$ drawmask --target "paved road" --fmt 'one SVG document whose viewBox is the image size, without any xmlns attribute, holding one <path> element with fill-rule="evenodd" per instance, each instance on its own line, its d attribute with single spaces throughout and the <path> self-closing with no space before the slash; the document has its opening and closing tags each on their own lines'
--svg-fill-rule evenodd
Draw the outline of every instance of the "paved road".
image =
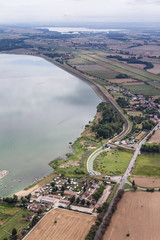
<svg viewBox="0 0 160 240">
<path fill-rule="evenodd" d="M 131 160 L 125 173 L 124 174 L 124 175 L 116 192 L 114 198 L 113 198 L 111 203 L 104 217 L 99 229 L 100 229 L 104 222 L 104 220 L 109 214 L 110 213 L 114 202 L 119 190 L 123 189 L 124 184 L 128 181 L 127 179 L 132 169 L 138 155 L 139 155 L 141 147 L 147 140 L 148 135 L 153 134 L 153 131 L 155 131 L 160 127 L 160 123 L 158 123 L 154 128 L 154 129 L 149 132 L 150 133 L 146 136 L 144 138 L 138 145 Z M 96 235 L 94 239 L 95 240 L 97 240 L 99 235 L 99 230 L 98 230 Z"/>
<path fill-rule="evenodd" d="M 109 148 L 105 148 L 104 150 L 101 146 L 100 148 L 93 152 L 89 157 L 87 161 L 87 170 L 90 175 L 100 175 L 102 174 L 97 171 L 94 171 L 93 168 L 93 163 L 95 159 L 101 152 L 109 150 Z"/>
</svg>

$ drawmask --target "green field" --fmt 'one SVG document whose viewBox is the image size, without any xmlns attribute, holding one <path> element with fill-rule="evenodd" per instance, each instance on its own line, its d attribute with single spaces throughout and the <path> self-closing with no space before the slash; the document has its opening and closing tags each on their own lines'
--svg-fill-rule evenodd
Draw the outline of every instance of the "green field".
<svg viewBox="0 0 160 240">
<path fill-rule="evenodd" d="M 104 79 L 108 79 L 106 78 L 111 79 L 113 78 L 113 79 L 120 73 L 113 71 L 109 70 L 111 71 L 102 71 L 98 70 L 100 71 L 84 71 L 87 73 L 95 77 L 101 78 Z"/>
<path fill-rule="evenodd" d="M 137 159 L 132 173 L 135 175 L 141 176 L 154 177 L 160 177 L 160 154 L 156 153 L 149 153 L 145 154 L 141 154 Z"/>
<path fill-rule="evenodd" d="M 130 91 L 134 94 L 142 94 L 146 96 L 159 96 L 160 94 L 160 89 L 156 89 L 149 85 L 143 84 L 141 85 L 123 85 L 123 87 Z"/>
<path fill-rule="evenodd" d="M 103 174 L 112 176 L 116 175 L 120 175 L 124 173 L 132 157 L 132 153 L 127 152 L 115 149 L 112 150 L 103 152 L 98 155 L 94 162 L 93 169 Z"/>
<path fill-rule="evenodd" d="M 27 210 L 25 210 L 22 208 L 15 207 L 12 205 L 1 203 L 0 204 L 0 240 L 2 240 L 6 237 L 8 238 L 11 234 L 14 227 L 15 229 L 16 227 L 17 231 L 21 230 L 29 225 L 30 221 L 26 221 L 26 217 L 28 213 L 30 215 L 34 214 Z"/>
<path fill-rule="evenodd" d="M 71 65 L 85 65 L 88 64 L 86 65 L 91 64 L 92 66 L 93 63 L 88 60 L 84 59 L 80 57 L 76 57 L 72 59 L 67 60 L 69 61 L 67 62 Z"/>
</svg>

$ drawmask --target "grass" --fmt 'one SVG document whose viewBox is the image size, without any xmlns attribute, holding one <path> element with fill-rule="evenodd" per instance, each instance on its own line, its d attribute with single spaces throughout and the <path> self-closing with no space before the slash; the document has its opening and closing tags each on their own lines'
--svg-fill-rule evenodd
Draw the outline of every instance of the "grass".
<svg viewBox="0 0 160 240">
<path fill-rule="evenodd" d="M 125 183 L 123 188 L 124 190 L 127 189 L 131 189 L 132 187 L 132 185 L 130 185 L 127 183 Z"/>
<path fill-rule="evenodd" d="M 119 186 L 119 184 L 116 184 L 114 187 L 107 200 L 108 205 L 110 205 L 111 202 Z"/>
<path fill-rule="evenodd" d="M 103 174 L 112 176 L 116 175 L 120 175 L 124 173 L 132 157 L 132 153 L 127 152 L 116 149 L 111 149 L 113 150 L 103 152 L 98 155 L 94 162 L 94 167 L 93 165 L 94 170 L 95 170 Z"/>
<path fill-rule="evenodd" d="M 125 88 L 130 91 L 134 94 L 142 94 L 146 96 L 159 96 L 160 94 L 160 89 L 156 89 L 153 87 L 149 85 L 145 84 L 141 85 L 123 85 L 124 87 Z"/>
<path fill-rule="evenodd" d="M 94 140 L 91 139 L 87 137 L 80 137 L 82 138 L 78 138 L 73 145 L 73 149 L 75 150 L 74 154 L 67 159 L 68 160 L 59 159 L 55 160 L 50 163 L 50 165 L 55 171 L 56 172 L 60 174 L 64 174 L 67 177 L 82 177 L 86 176 L 87 173 L 86 168 L 86 162 L 89 156 L 95 149 L 90 149 L 88 148 L 93 147 L 98 148 L 100 145 L 100 143 L 98 143 Z M 71 166 L 64 168 L 60 168 L 60 165 L 70 162 L 74 162 L 75 161 L 79 163 L 79 166 Z"/>
<path fill-rule="evenodd" d="M 118 73 L 119 72 L 111 71 L 84 71 L 87 73 L 93 76 L 104 79 L 108 78 L 109 79 L 115 78 Z"/>
<path fill-rule="evenodd" d="M 133 172 L 132 174 L 140 176 L 153 177 L 160 177 L 160 154 L 156 153 L 148 153 L 146 154 L 141 154 L 137 159 L 134 167 Z"/>
<path fill-rule="evenodd" d="M 25 215 L 29 214 L 30 215 L 34 214 L 29 211 L 21 208 L 15 207 L 12 205 L 1 203 L 0 204 L 0 221 L 1 225 L 0 230 L 0 239 L 8 238 L 12 232 L 13 228 L 16 228 L 18 232 L 20 230 L 21 230 L 29 225 L 30 221 L 26 221 Z M 10 233 L 7 233 L 8 232 Z"/>
<path fill-rule="evenodd" d="M 94 64 L 89 61 L 80 57 L 75 57 L 75 58 L 68 60 L 68 63 L 71 65 L 83 65 Z"/>
</svg>

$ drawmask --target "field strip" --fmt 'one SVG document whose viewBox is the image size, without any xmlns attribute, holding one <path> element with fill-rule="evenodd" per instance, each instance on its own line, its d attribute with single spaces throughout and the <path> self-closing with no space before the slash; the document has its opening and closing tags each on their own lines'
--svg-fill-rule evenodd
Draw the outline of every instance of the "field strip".
<svg viewBox="0 0 160 240">
<path fill-rule="evenodd" d="M 114 63 L 110 63 L 106 61 L 105 61 L 102 59 L 97 59 L 96 57 L 90 56 L 85 56 L 87 59 L 91 61 L 91 60 L 95 63 L 96 63 L 101 66 L 109 68 L 112 70 L 117 71 L 122 73 L 131 74 L 132 77 L 135 78 L 139 78 L 137 79 L 142 80 L 148 83 L 148 84 L 156 89 L 160 89 L 160 87 L 159 86 L 155 86 L 152 82 L 154 80 L 158 82 L 160 82 L 160 79 L 154 76 L 148 77 L 147 75 L 146 77 L 147 71 L 145 75 L 145 76 L 142 74 L 134 72 L 137 70 L 137 71 L 139 70 L 135 68 L 135 71 L 127 69 L 128 66 L 127 65 L 121 66 L 117 66 L 116 63 L 112 62 Z M 107 66 L 109 65 L 110 67 Z"/>
</svg>

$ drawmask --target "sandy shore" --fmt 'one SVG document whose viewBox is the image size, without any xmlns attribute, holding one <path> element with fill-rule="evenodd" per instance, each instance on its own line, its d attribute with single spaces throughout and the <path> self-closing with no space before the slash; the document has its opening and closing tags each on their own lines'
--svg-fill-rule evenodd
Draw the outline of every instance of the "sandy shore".
<svg viewBox="0 0 160 240">
<path fill-rule="evenodd" d="M 19 198 L 23 196 L 24 197 L 28 195 L 29 194 L 35 195 L 35 192 L 40 190 L 41 186 L 38 184 L 32 187 L 27 190 L 22 190 L 13 194 L 16 195 L 19 197 Z"/>
<path fill-rule="evenodd" d="M 1 179 L 6 176 L 6 175 L 10 172 L 6 170 L 2 170 L 1 172 L 0 170 L 0 179 Z"/>
</svg>

